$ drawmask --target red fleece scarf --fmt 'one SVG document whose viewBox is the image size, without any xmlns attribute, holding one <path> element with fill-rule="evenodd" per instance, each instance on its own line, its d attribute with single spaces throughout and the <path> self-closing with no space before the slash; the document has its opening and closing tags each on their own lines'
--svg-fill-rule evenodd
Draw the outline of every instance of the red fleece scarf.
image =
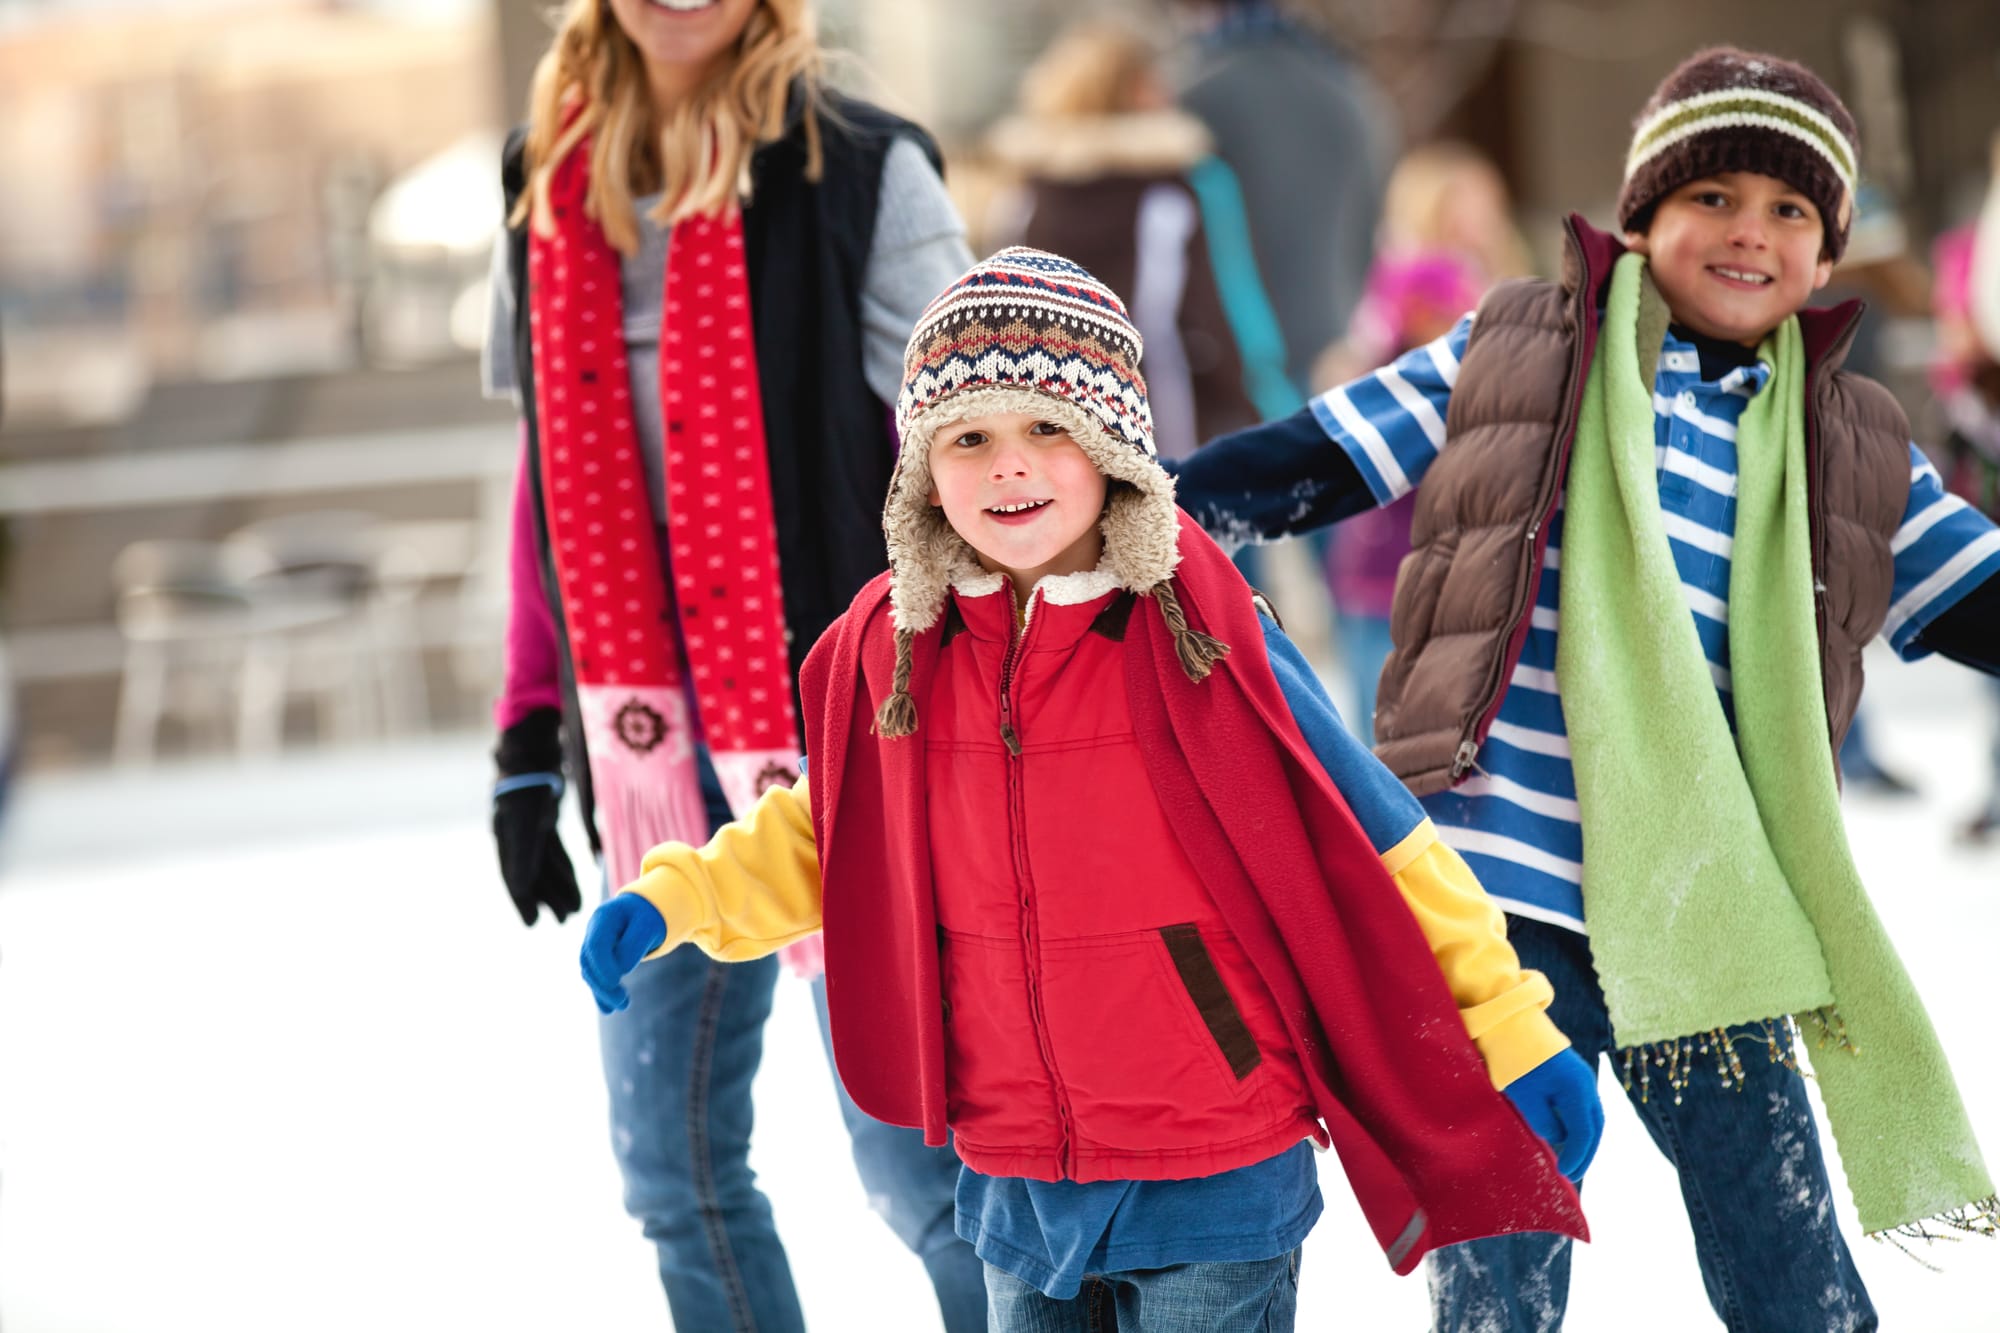
<svg viewBox="0 0 2000 1333">
<path fill-rule="evenodd" d="M 705 842 L 709 828 L 694 757 L 697 738 L 705 741 L 732 811 L 745 812 L 766 787 L 795 780 L 799 753 L 740 214 L 677 223 L 669 239 L 658 372 L 665 427 L 665 495 L 673 589 L 663 579 L 629 397 L 619 255 L 587 213 L 589 140 L 571 150 L 551 180 L 553 235 L 530 234 L 529 295 L 546 516 L 610 874 L 616 884 L 636 879 L 644 853 L 660 841 Z"/>
<path fill-rule="evenodd" d="M 1182 847 L 1285 1015 L 1322 1118 L 1374 1232 L 1396 1272 L 1408 1272 L 1430 1248 L 1520 1230 L 1587 1235 L 1578 1200 L 1543 1143 L 1493 1087 L 1419 927 L 1358 823 L 1301 736 L 1270 666 L 1248 588 L 1214 543 L 1182 514 L 1177 592 L 1190 623 L 1232 646 L 1206 682 L 1189 682 L 1156 601 L 1141 597 L 1125 642 L 1131 713 L 1163 807 L 1172 813 Z M 871 583 L 807 658 L 802 678 L 813 760 L 811 794 L 824 889 L 828 996 L 837 1063 L 847 1091 L 873 1117 L 924 1129 L 929 1143 L 945 1141 L 944 1041 L 930 857 L 951 854 L 925 839 L 923 718 L 942 628 L 916 637 L 910 687 L 919 720 L 915 736 L 887 740 L 870 731 L 877 704 L 891 692 L 894 655 L 886 575 Z"/>
</svg>

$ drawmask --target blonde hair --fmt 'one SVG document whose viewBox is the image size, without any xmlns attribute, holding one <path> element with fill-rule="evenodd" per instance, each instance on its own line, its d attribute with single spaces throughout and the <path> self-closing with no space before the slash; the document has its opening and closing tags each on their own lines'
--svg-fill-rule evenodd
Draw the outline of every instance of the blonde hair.
<svg viewBox="0 0 2000 1333">
<path fill-rule="evenodd" d="M 1022 77 L 1019 100 L 1022 111 L 1032 117 L 1054 119 L 1099 117 L 1134 110 L 1137 93 L 1147 78 L 1158 78 L 1159 58 L 1157 48 L 1134 28 L 1112 19 L 1081 22 L 1064 31 L 1033 63 Z"/>
<path fill-rule="evenodd" d="M 531 89 L 525 160 L 528 183 L 509 224 L 529 219 L 544 236 L 553 229 L 549 189 L 556 168 L 588 136 L 590 157 L 586 211 L 620 252 L 630 256 L 640 245 L 634 195 L 659 187 L 664 197 L 650 215 L 665 226 L 692 216 L 719 216 L 748 198 L 750 158 L 758 146 L 783 137 L 790 92 L 796 83 L 804 90 L 808 180 L 818 180 L 823 166 L 816 112 L 820 107 L 823 61 L 808 0 L 759 0 L 739 37 L 732 60 L 659 123 L 640 51 L 619 26 L 606 0 L 569 0 L 550 47 L 537 66 Z"/>
<path fill-rule="evenodd" d="M 1466 143 L 1446 140 L 1426 144 L 1410 150 L 1398 161 L 1386 185 L 1380 235 L 1384 248 L 1429 250 L 1446 246 L 1452 235 L 1451 221 L 1455 207 L 1454 193 L 1459 186 L 1473 180 L 1492 186 L 1505 208 L 1509 196 L 1505 181 L 1490 159 Z M 1485 238 L 1485 253 L 1474 256 L 1488 271 L 1482 275 L 1491 282 L 1529 272 L 1526 250 L 1510 225 L 1505 236 Z"/>
</svg>

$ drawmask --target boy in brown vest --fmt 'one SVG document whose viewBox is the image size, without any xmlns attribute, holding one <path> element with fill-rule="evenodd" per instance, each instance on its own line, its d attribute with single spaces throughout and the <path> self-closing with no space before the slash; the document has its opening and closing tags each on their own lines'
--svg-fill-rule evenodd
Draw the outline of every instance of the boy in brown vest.
<svg viewBox="0 0 2000 1333">
<path fill-rule="evenodd" d="M 1931 1026 L 1863 891 L 1842 835 L 1834 758 L 1861 691 L 1862 647 L 1879 632 L 1907 659 L 1937 652 L 2000 675 L 2000 529 L 1945 491 L 1883 388 L 1840 369 L 1859 308 L 1806 309 L 1846 244 L 1858 167 L 1853 117 L 1810 70 L 1768 55 L 1719 48 L 1693 56 L 1664 80 L 1638 118 L 1618 208 L 1622 242 L 1569 219 L 1562 281 L 1506 284 L 1443 338 L 1273 424 L 1222 438 L 1181 467 L 1179 500 L 1213 532 L 1262 540 L 1319 526 L 1417 491 L 1412 552 L 1401 568 L 1374 723 L 1377 749 L 1505 908 L 1520 958 L 1556 983 L 1552 1017 L 1587 1059 L 1610 1055 L 1649 1133 L 1680 1174 L 1708 1295 L 1728 1328 L 1762 1330 L 1875 1328 L 1875 1314 L 1832 1215 L 1829 1182 L 1796 1057 L 1802 1023 L 1864 1231 L 1929 1236 L 1939 1227 L 1994 1231 L 1994 1190 Z M 1522 1235 L 1440 1250 L 1430 1270 L 1438 1328 L 1558 1329 L 1567 1299 L 1569 1242 Z"/>
</svg>

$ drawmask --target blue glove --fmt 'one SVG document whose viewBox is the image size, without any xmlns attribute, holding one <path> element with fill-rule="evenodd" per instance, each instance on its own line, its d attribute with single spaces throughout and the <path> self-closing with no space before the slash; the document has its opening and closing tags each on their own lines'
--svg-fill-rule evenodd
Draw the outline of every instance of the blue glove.
<svg viewBox="0 0 2000 1333">
<path fill-rule="evenodd" d="M 1528 1125 L 1556 1151 L 1560 1171 L 1574 1183 L 1580 1183 L 1597 1149 L 1604 1123 L 1594 1067 L 1570 1049 L 1565 1049 L 1511 1082 L 1503 1089 Z"/>
<path fill-rule="evenodd" d="M 660 912 L 646 899 L 634 893 L 620 893 L 601 904 L 590 916 L 581 950 L 581 970 L 601 1013 L 608 1014 L 626 1009 L 630 1001 L 621 980 L 666 939 L 666 924 Z"/>
</svg>

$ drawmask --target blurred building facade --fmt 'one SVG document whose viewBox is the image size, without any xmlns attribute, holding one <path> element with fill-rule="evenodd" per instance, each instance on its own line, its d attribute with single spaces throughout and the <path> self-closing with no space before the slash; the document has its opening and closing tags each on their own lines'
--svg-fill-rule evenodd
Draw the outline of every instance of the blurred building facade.
<svg viewBox="0 0 2000 1333">
<path fill-rule="evenodd" d="M 358 279 L 364 268 L 369 204 L 396 175 L 497 119 L 488 17 L 414 24 L 379 14 L 299 2 L 224 10 L 83 13 L 18 28 L 0 40 L 0 175 L 14 184 L 0 219 L 0 309 L 11 335 L 10 417 L 102 416 L 126 409 L 146 379 L 224 378 L 351 363 L 359 353 Z"/>
<path fill-rule="evenodd" d="M 408 13 L 382 1 L 269 0 L 121 8 L 109 1 L 81 11 L 46 5 L 0 25 L 0 283 L 6 413 L 0 439 L 0 620 L 21 680 L 31 761 L 106 755 L 124 667 L 112 570 L 119 550 L 146 538 L 217 542 L 248 524 L 316 507 L 375 513 L 390 525 L 467 524 L 447 546 L 471 553 L 416 622 L 438 694 L 434 722 L 475 718 L 486 684 L 467 664 L 494 628 L 461 593 L 492 586 L 493 516 L 515 449 L 509 409 L 479 401 L 473 361 L 488 238 L 498 221 L 497 137 L 525 108 L 529 78 L 550 34 L 550 0 L 459 0 Z M 1772 49 L 1814 65 L 1844 94 L 1861 124 L 1870 194 L 1919 257 L 1935 232 L 1964 218 L 2000 118 L 2000 5 L 1988 0 L 1702 0 L 1296 0 L 1288 5 L 1379 81 L 1406 144 L 1446 136 L 1470 140 L 1502 166 L 1543 269 L 1553 263 L 1560 215 L 1573 209 L 1608 225 L 1633 115 L 1659 76 L 1693 49 L 1720 42 Z M 1020 73 L 1063 24 L 1090 13 L 1120 12 L 1184 53 L 1200 7 L 1172 0 L 821 0 L 822 35 L 857 58 L 836 64 L 837 80 L 931 126 L 950 156 L 949 180 L 978 244 L 998 166 L 981 149 L 986 128 L 1010 105 Z M 211 495 L 104 478 L 217 476 Z M 1272 125 L 1270 133 L 1311 135 L 1313 127 Z M 1325 142 L 1329 162 L 1355 146 Z M 434 460 L 412 473 L 403 455 Z"/>
</svg>

